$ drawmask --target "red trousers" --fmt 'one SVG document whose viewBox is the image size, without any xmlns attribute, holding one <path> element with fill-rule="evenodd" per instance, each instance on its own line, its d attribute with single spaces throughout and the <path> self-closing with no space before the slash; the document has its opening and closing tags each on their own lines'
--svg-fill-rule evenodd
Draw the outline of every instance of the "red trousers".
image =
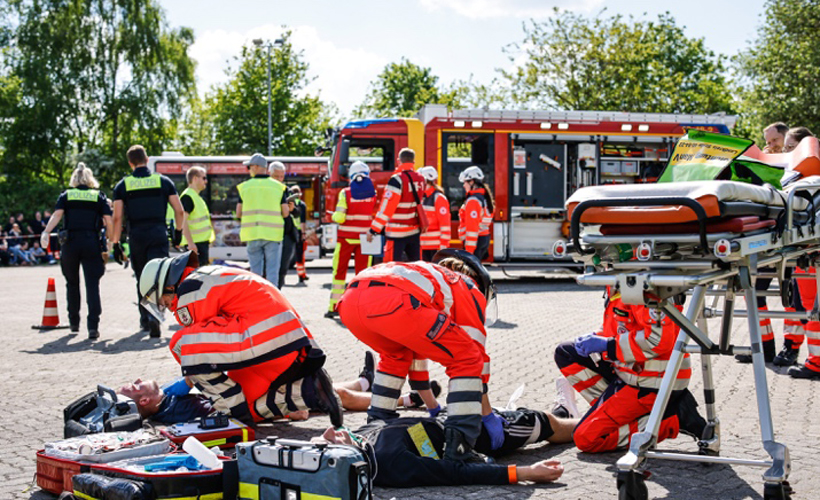
<svg viewBox="0 0 820 500">
<path fill-rule="evenodd" d="M 820 322 L 814 321 L 808 321 L 805 326 L 808 348 L 808 356 L 804 365 L 809 369 L 820 372 Z M 813 279 L 797 279 L 798 288 L 801 301 L 805 310 L 810 311 L 813 309 L 817 291 L 816 281 Z M 810 268 L 809 273 L 814 277 L 815 268 Z M 802 271 L 794 274 L 802 274 Z"/>
<path fill-rule="evenodd" d="M 265 418 L 257 414 L 254 403 L 257 399 L 267 395 L 272 383 L 289 368 L 293 365 L 300 353 L 294 352 L 281 357 L 260 364 L 237 370 L 228 371 L 227 376 L 240 385 L 255 422 L 263 421 Z"/>
<path fill-rule="evenodd" d="M 407 292 L 392 286 L 369 286 L 371 282 L 361 281 L 356 288 L 348 288 L 338 308 L 342 322 L 357 338 L 378 352 L 380 356 L 377 370 L 404 379 L 409 373 L 414 357 L 430 359 L 444 366 L 448 377 L 481 377 L 484 361 L 482 349 L 467 333 L 438 310 L 423 305 Z"/>
<path fill-rule="evenodd" d="M 346 277 L 351 257 L 354 257 L 355 269 L 356 275 L 368 267 L 371 261 L 371 256 L 362 253 L 359 240 L 352 240 L 356 242 L 354 244 L 343 238 L 338 241 L 337 246 L 334 252 L 333 263 L 333 277 L 331 287 L 331 297 L 329 307 L 329 311 L 335 311 L 336 305 L 341 297 L 345 290 Z"/>
<path fill-rule="evenodd" d="M 603 452 L 626 448 L 633 433 L 644 429 L 656 397 L 656 391 L 643 390 L 630 386 L 619 380 L 610 385 L 583 418 L 574 431 L 573 438 L 576 445 L 581 451 L 592 453 Z M 658 442 L 678 436 L 679 424 L 676 414 L 662 419 L 658 435 Z"/>
</svg>

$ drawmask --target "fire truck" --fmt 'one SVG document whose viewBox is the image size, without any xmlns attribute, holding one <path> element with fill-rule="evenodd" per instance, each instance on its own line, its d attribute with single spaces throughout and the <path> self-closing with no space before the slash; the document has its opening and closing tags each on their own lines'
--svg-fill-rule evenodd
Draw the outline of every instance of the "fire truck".
<svg viewBox="0 0 820 500">
<path fill-rule="evenodd" d="M 468 166 L 477 165 L 483 170 L 496 202 L 491 239 L 491 262 L 503 268 L 526 267 L 546 267 L 565 268 L 572 265 L 571 258 L 553 255 L 553 245 L 566 237 L 568 226 L 564 205 L 567 198 L 580 187 L 600 184 L 654 182 L 660 174 L 675 143 L 689 129 L 699 129 L 727 134 L 738 118 L 724 113 L 703 115 L 638 113 L 591 111 L 499 111 L 480 109 L 449 110 L 444 105 L 425 105 L 414 118 L 367 119 L 351 121 L 329 135 L 330 156 L 328 178 L 325 184 L 322 245 L 329 249 L 335 246 L 335 228 L 330 219 L 340 190 L 348 185 L 347 170 L 354 158 L 366 157 L 372 171 L 371 176 L 380 192 L 394 171 L 399 150 L 407 146 L 416 152 L 416 169 L 429 164 L 438 169 L 440 182 L 451 205 L 454 227 L 465 194 L 457 175 Z M 460 246 L 461 242 L 454 240 L 451 246 Z"/>
<path fill-rule="evenodd" d="M 247 167 L 242 163 L 250 158 L 246 156 L 186 156 L 176 152 L 165 152 L 160 156 L 149 157 L 148 169 L 166 175 L 174 182 L 180 194 L 187 186 L 185 174 L 191 166 L 201 166 L 208 172 L 208 185 L 201 195 L 210 210 L 216 238 L 210 251 L 210 256 L 215 259 L 247 260 L 246 246 L 240 241 L 239 234 L 240 225 L 235 216 L 235 210 L 239 199 L 237 185 L 249 178 Z M 289 185 L 299 185 L 302 191 L 302 199 L 307 206 L 306 239 L 307 244 L 306 259 L 318 258 L 320 253 L 319 248 L 319 237 L 315 234 L 319 223 L 318 206 L 322 196 L 322 179 L 326 176 L 328 164 L 327 158 L 308 157 L 268 157 L 267 162 L 277 160 L 283 162 L 287 168 L 285 183 Z"/>
</svg>

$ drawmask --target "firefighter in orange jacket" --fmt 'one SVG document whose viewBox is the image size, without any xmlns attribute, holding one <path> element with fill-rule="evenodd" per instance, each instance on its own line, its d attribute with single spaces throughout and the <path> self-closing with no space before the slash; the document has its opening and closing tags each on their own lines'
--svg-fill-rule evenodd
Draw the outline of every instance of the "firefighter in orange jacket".
<svg viewBox="0 0 820 500">
<path fill-rule="evenodd" d="M 338 307 L 342 321 L 357 338 L 379 352 L 380 358 L 373 384 L 368 420 L 388 420 L 399 417 L 396 409 L 402 386 L 416 355 L 443 364 L 450 379 L 447 407 L 445 459 L 464 460 L 472 456 L 472 449 L 483 425 L 499 447 L 503 441 L 503 423 L 496 419 L 491 409 L 482 377 L 489 368 L 489 359 L 483 347 L 484 323 L 494 321 L 495 311 L 494 289 L 488 273 L 474 256 L 462 250 L 448 249 L 437 253 L 435 260 L 439 264 L 422 262 L 404 263 L 391 262 L 372 267 L 357 275 L 348 287 Z"/>
<path fill-rule="evenodd" d="M 450 244 L 451 232 L 451 218 L 449 202 L 444 194 L 443 190 L 436 182 L 438 178 L 437 168 L 430 166 L 425 166 L 418 171 L 424 177 L 426 184 L 423 205 L 429 224 L 428 228 L 421 236 L 422 260 L 430 262 L 437 251 L 448 248 Z"/>
<path fill-rule="evenodd" d="M 563 375 L 591 406 L 576 428 L 573 437 L 576 445 L 581 451 L 594 453 L 626 448 L 633 433 L 644 430 L 680 329 L 658 309 L 623 303 L 618 292 L 607 299 L 603 328 L 599 331 L 559 345 L 555 352 L 555 361 Z M 697 412 L 697 403 L 687 388 L 691 372 L 689 357 L 687 353 L 673 387 L 673 392 L 659 429 L 658 442 L 676 437 L 680 431 L 701 440 L 707 422 Z M 597 353 L 601 362 L 593 359 Z"/>
<path fill-rule="evenodd" d="M 165 308 L 172 310 L 182 328 L 175 333 L 169 345 L 174 357 L 181 366 L 183 375 L 212 400 L 215 408 L 247 421 L 258 421 L 280 418 L 294 412 L 309 409 L 327 412 L 334 426 L 342 426 L 342 415 L 330 378 L 323 368 L 325 356 L 296 312 L 275 286 L 257 275 L 240 269 L 221 266 L 207 266 L 195 269 L 197 262 L 190 251 L 174 258 L 154 259 L 146 265 L 139 282 L 142 301 L 148 310 L 160 318 Z"/>
<path fill-rule="evenodd" d="M 484 173 L 478 166 L 470 166 L 459 175 L 459 181 L 463 183 L 466 194 L 466 198 L 459 212 L 459 238 L 463 241 L 465 249 L 477 256 L 480 260 L 484 260 L 489 256 L 490 230 L 492 224 L 494 208 L 494 202 L 491 191 L 484 181 Z"/>
<path fill-rule="evenodd" d="M 374 235 L 384 232 L 386 238 L 383 262 L 397 261 L 413 262 L 420 259 L 420 223 L 417 208 L 421 203 L 424 189 L 424 179 L 420 174 L 414 171 L 415 152 L 408 148 L 403 148 L 398 155 L 398 162 L 397 173 L 390 178 L 384 190 L 378 211 L 370 227 L 367 237 L 368 241 L 372 241 Z"/>
<path fill-rule="evenodd" d="M 360 272 L 371 265 L 372 257 L 362 253 L 360 243 L 361 235 L 370 228 L 376 203 L 376 191 L 371 179 L 369 166 L 360 161 L 356 161 L 350 166 L 348 173 L 350 180 L 350 186 L 345 188 L 340 192 L 337 204 L 331 219 L 338 225 L 337 232 L 337 243 L 333 258 L 333 275 L 329 308 L 324 317 L 337 317 L 336 306 L 345 289 L 346 276 L 350 259 L 354 258 L 356 275 Z"/>
</svg>

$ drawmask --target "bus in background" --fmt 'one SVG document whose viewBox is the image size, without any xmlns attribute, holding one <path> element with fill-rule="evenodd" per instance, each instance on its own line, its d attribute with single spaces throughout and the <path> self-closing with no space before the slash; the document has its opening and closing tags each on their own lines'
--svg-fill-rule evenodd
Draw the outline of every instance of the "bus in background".
<svg viewBox="0 0 820 500">
<path fill-rule="evenodd" d="M 188 169 L 193 166 L 202 166 L 208 172 L 208 185 L 201 195 L 210 210 L 216 238 L 210 250 L 211 259 L 247 260 L 246 248 L 239 236 L 240 225 L 235 216 L 238 199 L 237 185 L 249 178 L 248 169 L 242 162 L 249 160 L 249 156 L 185 156 L 180 153 L 165 152 L 160 156 L 149 156 L 148 168 L 152 171 L 168 176 L 175 184 L 180 194 L 187 186 L 185 175 Z M 280 161 L 287 167 L 285 184 L 289 186 L 298 185 L 302 192 L 302 199 L 307 207 L 306 239 L 307 243 L 306 260 L 320 258 L 319 234 L 317 234 L 323 209 L 322 202 L 322 182 L 327 173 L 328 162 L 326 157 L 267 157 L 267 162 Z"/>
</svg>

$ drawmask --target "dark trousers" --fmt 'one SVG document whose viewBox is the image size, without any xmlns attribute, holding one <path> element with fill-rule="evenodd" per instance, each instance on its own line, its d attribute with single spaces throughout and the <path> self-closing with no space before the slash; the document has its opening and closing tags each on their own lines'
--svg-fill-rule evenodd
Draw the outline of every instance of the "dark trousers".
<svg viewBox="0 0 820 500">
<path fill-rule="evenodd" d="M 399 238 L 386 237 L 384 256 L 383 262 L 397 261 L 402 262 L 412 262 L 420 260 L 421 256 L 420 233 L 415 235 Z"/>
<path fill-rule="evenodd" d="M 166 228 L 163 223 L 159 225 L 145 226 L 140 226 L 132 227 L 129 233 L 130 256 L 131 262 L 137 281 L 138 304 L 141 299 L 139 292 L 139 281 L 143 268 L 150 260 L 169 256 L 169 243 L 167 237 Z M 157 322 L 149 312 L 139 305 L 140 323 L 141 327 L 146 328 L 150 322 Z"/>
<path fill-rule="evenodd" d="M 209 265 L 209 251 L 210 243 L 206 241 L 207 242 L 195 243 L 198 253 L 198 261 L 200 266 Z"/>
<path fill-rule="evenodd" d="M 80 285 L 80 266 L 82 266 L 86 292 L 86 302 L 88 307 L 87 324 L 88 330 L 97 330 L 101 313 L 99 282 L 105 271 L 105 264 L 102 259 L 98 236 L 93 231 L 72 233 L 62 248 L 61 269 L 66 280 L 67 306 L 70 325 L 80 325 L 80 304 L 81 300 Z"/>
<path fill-rule="evenodd" d="M 298 240 L 287 235 L 285 235 L 282 241 L 282 248 L 281 263 L 279 269 L 279 273 L 278 288 L 281 290 L 284 285 L 286 276 L 296 254 Z"/>
<path fill-rule="evenodd" d="M 489 251 L 490 237 L 488 234 L 483 236 L 479 236 L 474 254 L 478 259 L 482 261 L 487 259 L 489 255 Z"/>
<path fill-rule="evenodd" d="M 433 258 L 437 252 L 439 250 L 422 250 L 422 260 L 426 262 L 432 262 Z"/>
</svg>

